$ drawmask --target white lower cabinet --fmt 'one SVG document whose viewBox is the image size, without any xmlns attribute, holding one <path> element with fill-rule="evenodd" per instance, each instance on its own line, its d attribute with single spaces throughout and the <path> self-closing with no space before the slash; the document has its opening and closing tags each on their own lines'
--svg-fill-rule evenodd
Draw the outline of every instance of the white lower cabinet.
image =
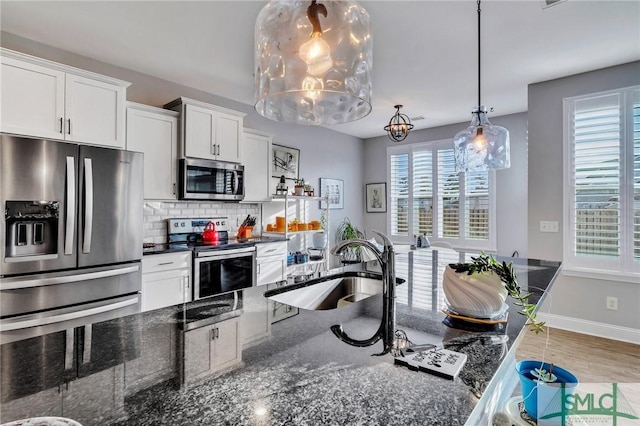
<svg viewBox="0 0 640 426">
<path fill-rule="evenodd" d="M 191 251 L 167 253 L 144 256 L 142 260 L 142 308 L 143 312 L 192 301 L 191 270 Z"/>
<path fill-rule="evenodd" d="M 181 373 L 182 384 L 188 386 L 205 380 L 224 370 L 239 364 L 242 360 L 241 332 L 239 316 L 216 323 L 187 331 L 182 333 L 184 354 L 182 358 Z"/>
<path fill-rule="evenodd" d="M 256 285 L 260 286 L 282 281 L 286 279 L 287 265 L 287 241 L 259 244 L 256 247 L 256 256 L 257 272 Z"/>
<path fill-rule="evenodd" d="M 174 321 L 165 319 L 157 311 L 144 313 L 136 331 L 139 335 L 139 339 L 133 339 L 138 343 L 139 351 L 137 358 L 125 361 L 125 394 L 130 395 L 156 384 L 176 377 L 178 373 L 177 364 L 177 326 Z"/>
<path fill-rule="evenodd" d="M 243 343 L 243 347 L 246 348 L 255 343 L 269 336 L 271 331 L 271 302 L 263 296 L 267 289 L 266 285 L 259 287 L 251 287 L 243 290 L 243 313 L 241 319 Z"/>
<path fill-rule="evenodd" d="M 124 405 L 123 379 L 122 378 L 123 370 L 121 365 L 85 377 L 77 379 L 64 384 L 14 400 L 2 403 L 2 410 L 0 414 L 0 422 L 6 423 L 20 419 L 35 417 L 47 417 L 51 416 L 71 418 L 85 425 L 98 424 L 101 418 L 111 415 L 116 410 L 121 409 Z M 86 397 L 91 394 L 91 398 Z"/>
</svg>

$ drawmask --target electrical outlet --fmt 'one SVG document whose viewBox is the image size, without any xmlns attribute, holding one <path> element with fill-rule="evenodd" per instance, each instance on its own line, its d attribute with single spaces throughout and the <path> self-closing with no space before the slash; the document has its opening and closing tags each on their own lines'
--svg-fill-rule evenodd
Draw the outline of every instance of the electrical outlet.
<svg viewBox="0 0 640 426">
<path fill-rule="evenodd" d="M 551 233 L 555 233 L 559 232 L 559 223 L 556 221 L 540 221 L 540 232 Z"/>
<path fill-rule="evenodd" d="M 616 297 L 612 297 L 608 296 L 606 299 L 606 306 L 608 310 L 618 310 L 618 298 Z"/>
</svg>

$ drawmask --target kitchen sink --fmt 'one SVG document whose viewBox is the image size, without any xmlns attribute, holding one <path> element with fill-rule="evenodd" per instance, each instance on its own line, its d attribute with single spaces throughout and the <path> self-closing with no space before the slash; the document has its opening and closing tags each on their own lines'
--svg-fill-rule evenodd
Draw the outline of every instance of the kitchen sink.
<svg viewBox="0 0 640 426">
<path fill-rule="evenodd" d="M 273 301 L 308 310 L 329 310 L 344 307 L 363 300 L 375 295 L 383 293 L 383 284 L 381 274 L 365 272 L 345 272 L 312 279 L 291 285 L 275 289 L 265 292 L 265 297 Z M 396 285 L 404 283 L 405 279 L 397 278 Z"/>
</svg>

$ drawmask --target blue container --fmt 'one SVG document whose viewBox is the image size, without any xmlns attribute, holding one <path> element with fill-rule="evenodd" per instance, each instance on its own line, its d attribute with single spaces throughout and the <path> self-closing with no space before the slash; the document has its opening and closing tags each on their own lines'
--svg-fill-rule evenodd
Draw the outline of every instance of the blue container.
<svg viewBox="0 0 640 426">
<path fill-rule="evenodd" d="M 545 383 L 538 381 L 531 375 L 530 371 L 537 368 L 542 368 L 548 372 L 550 368 L 550 364 L 539 361 L 531 360 L 524 360 L 517 363 L 516 368 L 519 375 L 522 395 L 526 412 L 537 422 L 538 416 L 538 408 L 544 411 L 547 406 L 560 411 L 563 403 L 561 400 L 561 388 L 564 384 L 565 390 L 565 395 L 572 395 L 579 382 L 576 376 L 561 367 L 553 366 L 552 374 L 557 377 L 557 382 Z"/>
</svg>

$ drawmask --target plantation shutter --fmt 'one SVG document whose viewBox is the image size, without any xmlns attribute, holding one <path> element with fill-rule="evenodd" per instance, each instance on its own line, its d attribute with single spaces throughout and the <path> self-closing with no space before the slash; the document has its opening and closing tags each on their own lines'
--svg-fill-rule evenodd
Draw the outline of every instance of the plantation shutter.
<svg viewBox="0 0 640 426">
<path fill-rule="evenodd" d="M 566 270 L 597 272 L 636 279 L 640 276 L 640 85 L 630 88 L 566 99 L 568 147 L 567 153 L 568 213 L 568 233 L 565 246 Z"/>
<path fill-rule="evenodd" d="M 390 198 L 391 232 L 391 236 L 409 236 L 409 154 L 393 154 L 390 158 Z"/>
<path fill-rule="evenodd" d="M 464 194 L 465 222 L 465 237 L 468 239 L 483 240 L 489 240 L 489 207 L 490 203 L 489 194 L 489 179 L 488 172 L 484 171 L 482 172 L 469 172 L 465 173 L 465 190 Z"/>
<path fill-rule="evenodd" d="M 633 246 L 633 260 L 640 263 L 640 90 L 634 91 L 633 106 L 632 130 L 633 138 L 633 153 L 632 157 L 633 171 L 632 182 L 633 180 L 633 230 L 632 232 L 633 238 L 632 242 Z"/>
<path fill-rule="evenodd" d="M 440 210 L 438 217 L 438 221 L 439 237 L 448 238 L 460 238 L 460 231 L 459 198 L 460 184 L 459 175 L 455 170 L 455 162 L 453 149 L 438 150 L 438 177 L 438 195 Z"/>
<path fill-rule="evenodd" d="M 433 174 L 432 159 L 433 155 L 431 150 L 414 152 L 413 157 L 413 233 L 416 235 L 422 235 L 433 236 L 433 213 L 434 209 L 433 202 Z"/>
<path fill-rule="evenodd" d="M 574 128 L 573 163 L 573 193 L 574 201 L 573 208 L 575 213 L 572 225 L 574 231 L 575 251 L 576 256 L 615 258 L 620 257 L 621 241 L 620 224 L 621 216 L 620 189 L 621 185 L 620 108 L 620 95 L 615 94 L 576 101 L 573 117 Z"/>
</svg>

